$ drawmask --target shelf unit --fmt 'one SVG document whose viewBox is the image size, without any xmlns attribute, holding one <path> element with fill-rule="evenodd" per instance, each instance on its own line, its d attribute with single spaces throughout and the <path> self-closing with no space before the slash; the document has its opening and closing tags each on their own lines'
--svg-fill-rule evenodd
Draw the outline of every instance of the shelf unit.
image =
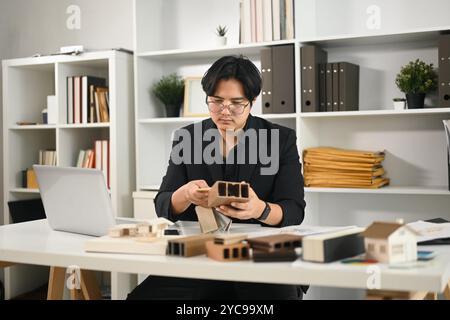
<svg viewBox="0 0 450 320">
<path fill-rule="evenodd" d="M 52 56 L 7 60 L 3 60 L 3 72 L 4 182 L 4 223 L 10 223 L 8 201 L 22 200 L 39 197 L 39 190 L 22 188 L 21 184 L 20 171 L 30 167 L 38 161 L 38 150 L 43 149 L 55 149 L 57 154 L 57 165 L 65 167 L 75 166 L 79 150 L 93 148 L 95 140 L 104 139 L 110 141 L 110 192 L 114 213 L 120 217 L 132 217 L 132 192 L 135 186 L 135 177 L 134 164 L 135 160 L 134 137 L 133 56 L 116 50 L 86 53 L 78 56 Z M 66 124 L 67 98 L 66 77 L 84 75 L 98 76 L 107 79 L 110 97 L 110 123 L 77 124 Z M 32 288 L 48 279 L 48 268 L 20 266 L 5 269 L 5 280 L 6 298 L 13 297 Z M 57 124 L 47 125 L 42 124 L 21 126 L 15 124 L 20 121 L 42 122 L 41 111 L 45 107 L 47 95 L 56 95 L 58 106 Z"/>
<path fill-rule="evenodd" d="M 450 30 L 450 22 L 446 14 L 450 9 L 450 2 L 443 0 L 436 0 L 425 3 L 402 0 L 390 2 L 378 0 L 372 1 L 295 0 L 295 40 L 242 44 L 238 43 L 239 0 L 228 1 L 220 0 L 160 0 L 154 1 L 134 0 L 135 93 L 136 137 L 136 189 L 140 191 L 157 189 L 166 170 L 171 146 L 171 135 L 175 129 L 205 118 L 163 118 L 162 105 L 148 92 L 152 85 L 164 75 L 175 72 L 183 76 L 201 76 L 218 57 L 231 54 L 244 54 L 260 67 L 260 48 L 293 43 L 295 51 L 296 113 L 287 115 L 262 115 L 260 97 L 253 107 L 252 113 L 296 130 L 299 153 L 307 147 L 326 145 L 345 148 L 373 150 L 385 149 L 387 154 L 384 166 L 391 181 L 391 186 L 375 190 L 339 188 L 305 188 L 306 208 L 305 223 L 328 225 L 367 225 L 375 220 L 391 220 L 402 218 L 406 221 L 438 217 L 450 218 L 450 193 L 448 189 L 445 139 L 442 119 L 450 119 L 450 108 L 439 108 L 436 95 L 428 95 L 425 109 L 393 111 L 392 98 L 402 95 L 395 86 L 395 77 L 401 66 L 414 59 L 420 58 L 437 66 L 437 39 L 441 31 Z M 318 45 L 328 52 L 328 61 L 347 61 L 360 65 L 360 111 L 349 112 L 302 113 L 300 109 L 300 47 L 312 44 Z M 228 46 L 223 47 L 214 46 L 213 31 L 218 24 L 231 26 Z M 380 27 L 371 28 L 367 23 L 370 19 L 369 7 L 380 11 Z M 333 289 L 319 293 L 322 298 L 333 297 Z M 424 17 L 423 11 L 434 12 Z"/>
</svg>

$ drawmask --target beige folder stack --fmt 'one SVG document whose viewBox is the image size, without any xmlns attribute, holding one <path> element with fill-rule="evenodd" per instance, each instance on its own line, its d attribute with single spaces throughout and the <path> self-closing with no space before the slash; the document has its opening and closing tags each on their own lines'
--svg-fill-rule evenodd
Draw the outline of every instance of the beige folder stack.
<svg viewBox="0 0 450 320">
<path fill-rule="evenodd" d="M 378 188 L 389 184 L 389 179 L 384 177 L 385 171 L 382 166 L 382 162 L 385 156 L 384 152 L 373 152 L 367 151 L 349 150 L 327 147 L 319 147 L 313 148 L 305 149 L 303 153 L 304 171 L 305 187 L 312 187 L 354 188 Z"/>
</svg>

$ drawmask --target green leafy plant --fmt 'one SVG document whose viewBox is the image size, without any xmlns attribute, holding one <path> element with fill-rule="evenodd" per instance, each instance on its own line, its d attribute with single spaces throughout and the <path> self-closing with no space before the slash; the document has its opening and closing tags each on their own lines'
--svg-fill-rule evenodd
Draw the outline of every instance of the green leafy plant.
<svg viewBox="0 0 450 320">
<path fill-rule="evenodd" d="M 219 25 L 216 29 L 216 34 L 221 37 L 225 36 L 227 32 L 228 31 L 226 26 L 223 26 Z"/>
<path fill-rule="evenodd" d="M 414 60 L 416 61 L 411 61 L 406 65 L 402 67 L 395 80 L 396 84 L 401 91 L 405 93 L 427 93 L 432 91 L 436 89 L 437 85 L 437 74 L 433 68 L 433 64 L 428 64 L 418 59 Z"/>
<path fill-rule="evenodd" d="M 179 76 L 175 73 L 162 77 L 160 81 L 155 84 L 152 89 L 153 94 L 165 105 L 168 106 L 172 105 L 175 106 L 180 106 L 183 101 L 184 97 L 184 80 Z"/>
</svg>

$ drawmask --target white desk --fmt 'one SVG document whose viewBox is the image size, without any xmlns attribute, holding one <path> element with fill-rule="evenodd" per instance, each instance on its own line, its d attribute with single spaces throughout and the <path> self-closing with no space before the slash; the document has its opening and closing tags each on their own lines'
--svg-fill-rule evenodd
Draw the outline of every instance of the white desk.
<svg viewBox="0 0 450 320">
<path fill-rule="evenodd" d="M 367 273 L 374 267 L 362 266 L 353 266 L 340 263 L 321 264 L 302 262 L 291 263 L 287 262 L 277 263 L 255 263 L 251 261 L 226 263 L 217 262 L 204 256 L 186 258 L 167 256 L 132 255 L 118 254 L 86 253 L 83 249 L 83 243 L 91 237 L 80 235 L 53 231 L 49 228 L 46 219 L 32 222 L 2 226 L 0 228 L 0 261 L 37 265 L 65 267 L 76 265 L 82 269 L 114 272 L 209 279 L 243 281 L 288 284 L 306 284 L 321 286 L 367 289 L 367 280 L 374 272 Z M 435 246 L 422 248 L 437 251 L 439 255 L 432 261 L 425 263 L 422 267 L 410 269 L 394 269 L 379 263 L 380 290 L 442 292 L 450 279 L 450 246 Z M 233 232 L 249 232 L 248 225 L 233 224 Z"/>
</svg>

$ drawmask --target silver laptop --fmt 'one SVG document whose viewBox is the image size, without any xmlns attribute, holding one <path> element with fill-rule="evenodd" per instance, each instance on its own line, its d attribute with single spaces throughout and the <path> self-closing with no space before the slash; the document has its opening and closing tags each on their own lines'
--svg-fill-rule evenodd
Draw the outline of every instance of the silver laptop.
<svg viewBox="0 0 450 320">
<path fill-rule="evenodd" d="M 111 200 L 105 183 L 105 179 L 101 170 L 91 169 L 33 165 L 39 186 L 41 196 L 49 225 L 54 230 L 70 232 L 94 236 L 102 236 L 107 234 L 109 229 L 117 223 L 113 212 Z"/>
</svg>

